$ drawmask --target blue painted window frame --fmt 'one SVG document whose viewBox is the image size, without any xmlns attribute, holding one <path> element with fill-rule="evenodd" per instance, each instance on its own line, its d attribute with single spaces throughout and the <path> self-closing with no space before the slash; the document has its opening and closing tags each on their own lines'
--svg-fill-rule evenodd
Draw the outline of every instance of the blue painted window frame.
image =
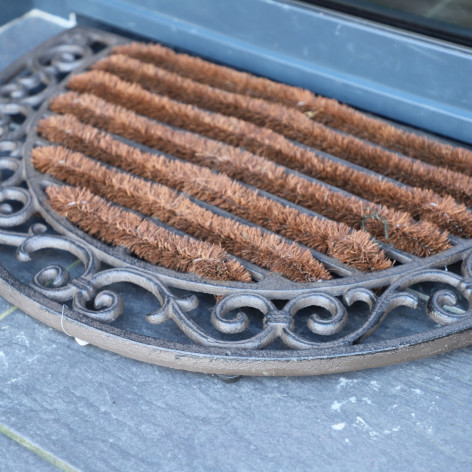
<svg viewBox="0 0 472 472">
<path fill-rule="evenodd" d="M 72 10 L 79 15 L 243 69 L 275 79 L 303 87 L 383 116 L 468 143 L 472 143 L 472 50 L 466 47 L 431 38 L 303 3 L 284 0 L 69 0 L 54 3 L 50 0 L 34 0 L 35 7 L 57 14 L 65 14 Z"/>
</svg>

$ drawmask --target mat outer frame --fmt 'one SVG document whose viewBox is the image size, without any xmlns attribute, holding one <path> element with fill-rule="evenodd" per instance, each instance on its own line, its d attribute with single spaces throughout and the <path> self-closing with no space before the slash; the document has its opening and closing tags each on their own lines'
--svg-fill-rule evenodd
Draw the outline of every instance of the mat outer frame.
<svg viewBox="0 0 472 472">
<path fill-rule="evenodd" d="M 139 360 L 178 369 L 228 375 L 313 375 L 371 368 L 421 358 L 472 345 L 472 241 L 459 241 L 450 249 L 432 257 L 421 259 L 412 257 L 409 262 L 374 274 L 356 273 L 329 281 L 306 284 L 291 282 L 273 274 L 262 274 L 264 279 L 251 284 L 206 282 L 190 274 L 181 274 L 140 261 L 118 248 L 112 248 L 88 236 L 49 209 L 42 190 L 48 180 L 33 169 L 30 162 L 31 149 L 39 141 L 35 131 L 37 121 L 46 114 L 49 99 L 64 90 L 67 74 L 84 70 L 113 47 L 129 40 L 116 35 L 80 26 L 58 35 L 15 62 L 0 76 L 2 126 L 4 131 L 0 146 L 5 155 L 0 157 L 0 169 L 8 169 L 12 174 L 0 182 L 0 202 L 14 201 L 22 207 L 18 210 L 4 204 L 0 212 L 0 244 L 16 250 L 18 264 L 28 264 L 36 251 L 47 248 L 65 250 L 82 261 L 85 269 L 80 276 L 70 279 L 64 269 L 57 265 L 44 266 L 35 274 L 29 287 L 0 266 L 0 292 L 4 298 L 41 322 L 102 348 Z M 147 316 L 148 321 L 157 324 L 172 320 L 187 337 L 189 343 L 173 342 L 136 334 L 109 324 L 123 315 L 119 294 L 105 289 L 109 284 L 125 282 L 142 287 L 156 298 L 158 308 Z M 430 317 L 438 326 L 417 334 L 370 343 L 368 337 L 380 327 L 390 311 L 399 306 L 414 308 L 420 317 Z M 224 335 L 245 332 L 249 320 L 243 309 L 252 307 L 263 314 L 263 328 L 251 337 L 233 341 L 206 332 L 186 314 L 197 305 L 199 293 L 218 295 L 219 299 L 206 315 L 211 316 L 215 329 Z M 308 307 L 327 309 L 329 318 L 310 317 L 314 333 L 324 333 L 326 340 L 314 341 L 299 336 L 292 327 L 297 312 Z M 330 339 L 349 315 L 349 308 L 355 301 L 367 304 L 369 313 L 362 325 L 355 330 L 335 339 Z M 421 282 L 442 283 L 442 287 L 433 292 L 424 308 L 420 307 L 418 297 L 406 289 Z M 457 291 L 468 302 L 465 313 L 455 314 L 443 307 L 457 304 Z M 447 266 L 462 261 L 461 274 L 448 271 Z M 14 126 L 8 116 L 19 115 L 26 117 L 19 126 Z M 269 349 L 275 341 L 284 343 L 285 349 Z M 46 223 L 38 223 L 32 218 L 39 212 Z M 175 295 L 175 289 L 186 290 L 186 296 Z M 93 44 L 101 44 L 104 48 L 96 54 Z M 376 296 L 375 288 L 385 288 L 381 296 Z M 277 304 L 281 300 L 287 301 L 281 309 Z M 94 300 L 97 304 L 93 310 L 90 305 Z"/>
</svg>

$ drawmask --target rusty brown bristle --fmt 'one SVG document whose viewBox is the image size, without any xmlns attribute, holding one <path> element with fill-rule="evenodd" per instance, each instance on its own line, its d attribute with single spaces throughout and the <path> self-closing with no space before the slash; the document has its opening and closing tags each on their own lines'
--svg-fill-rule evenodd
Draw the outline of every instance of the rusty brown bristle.
<svg viewBox="0 0 472 472">
<path fill-rule="evenodd" d="M 285 169 L 263 158 L 237 148 L 220 143 L 185 131 L 175 130 L 150 120 L 124 108 L 110 104 L 94 96 L 70 92 L 55 98 L 51 102 L 51 108 L 58 113 L 70 113 L 85 122 L 135 141 L 170 153 L 204 166 L 211 167 L 232 177 L 263 189 L 320 213 L 329 218 L 343 222 L 357 229 L 364 228 L 377 239 L 389 242 L 401 249 L 420 256 L 430 255 L 448 248 L 449 244 L 445 233 L 441 233 L 435 226 L 427 222 L 416 223 L 409 214 L 392 210 L 382 206 L 365 202 L 355 197 L 338 192 L 294 174 L 287 173 Z"/>
<path fill-rule="evenodd" d="M 306 250 L 275 235 L 265 233 L 261 230 L 212 213 L 167 187 L 144 180 L 106 167 L 79 153 L 75 153 L 64 148 L 50 146 L 34 148 L 32 161 L 36 168 L 74 186 L 83 185 L 92 192 L 110 201 L 152 217 L 156 217 L 163 222 L 197 238 L 220 246 L 232 254 L 298 282 L 308 282 L 330 278 L 329 272 Z"/>
<path fill-rule="evenodd" d="M 430 180 L 432 187 L 447 195 L 442 197 L 427 189 L 401 187 L 378 176 L 370 175 L 337 162 L 319 156 L 294 144 L 279 134 L 272 131 L 235 118 L 205 111 L 149 92 L 137 85 L 124 82 L 113 75 L 101 72 L 91 72 L 72 77 L 68 85 L 75 90 L 92 92 L 106 99 L 149 117 L 203 134 L 214 139 L 243 147 L 253 152 L 372 201 L 411 213 L 414 218 L 427 220 L 441 228 L 463 237 L 472 237 L 472 215 L 463 204 L 457 204 L 447 193 L 468 204 L 472 203 L 472 179 L 443 169 L 439 169 L 398 157 L 403 175 L 411 177 L 410 182 L 420 187 Z M 183 84 L 175 91 L 180 77 L 171 77 L 166 83 L 159 74 L 153 74 L 149 71 L 145 83 L 155 89 L 168 93 L 174 89 L 176 96 L 200 105 L 206 105 L 195 100 L 198 95 L 193 89 L 191 84 Z M 97 63 L 95 67 L 118 72 L 129 80 L 134 75 L 142 83 L 141 76 L 147 72 L 146 68 L 156 69 L 151 65 L 123 64 L 121 56 L 112 56 Z M 389 163 L 384 160 L 378 161 L 377 168 L 383 168 Z M 409 180 L 400 176 L 396 175 L 397 180 Z"/>
<path fill-rule="evenodd" d="M 71 90 L 49 101 L 51 115 L 38 122 L 37 133 L 56 145 L 33 148 L 32 162 L 38 170 L 74 187 L 49 188 L 47 192 L 53 206 L 60 211 L 61 192 L 82 192 L 84 204 L 63 208 L 61 213 L 90 234 L 111 244 L 122 244 L 142 258 L 174 270 L 194 272 L 203 277 L 219 280 L 260 281 L 271 271 L 295 282 L 314 282 L 340 276 L 356 275 L 356 270 L 371 271 L 388 269 L 394 262 L 402 264 L 420 257 L 429 257 L 460 243 L 458 238 L 472 237 L 472 153 L 407 131 L 310 92 L 188 56 L 158 45 L 128 44 L 115 47 L 110 55 L 93 64 L 90 70 L 69 76 L 67 86 Z M 188 256 L 197 246 L 204 256 Z M 175 253 L 175 261 L 168 262 L 171 251 Z M 207 251 L 216 251 L 214 260 Z M 94 219 L 94 211 L 103 213 Z"/>
<path fill-rule="evenodd" d="M 251 282 L 251 275 L 239 262 L 230 258 L 224 250 L 214 245 L 186 237 L 179 236 L 131 212 L 118 208 L 87 190 L 78 188 L 50 186 L 46 190 L 49 202 L 54 210 L 85 231 L 110 244 L 126 247 L 138 256 L 151 263 L 182 272 L 191 272 L 208 279 L 227 281 L 234 281 Z"/>
<path fill-rule="evenodd" d="M 306 114 L 312 119 L 343 131 L 437 166 L 445 167 L 472 176 L 472 152 L 466 149 L 456 147 L 400 129 L 385 122 L 368 116 L 334 100 L 316 96 L 310 91 L 273 81 L 212 63 L 198 58 L 175 52 L 160 45 L 149 45 L 137 43 L 115 46 L 114 53 L 123 54 L 158 66 L 185 77 L 210 86 L 231 92 L 249 96 L 280 104 Z"/>
<path fill-rule="evenodd" d="M 119 75 L 127 79 L 142 83 L 156 92 L 160 92 L 216 112 L 233 115 L 260 125 L 270 127 L 286 136 L 368 168 L 410 185 L 431 189 L 442 194 L 449 194 L 463 203 L 472 204 L 472 179 L 467 176 L 445 169 L 434 167 L 371 145 L 362 140 L 342 134 L 324 126 L 313 122 L 302 114 L 291 109 L 252 98 L 219 90 L 179 77 L 163 77 L 167 71 L 146 72 L 146 63 L 139 69 L 139 60 L 137 64 L 130 64 L 125 75 L 122 66 L 118 69 Z M 241 140 L 240 136 L 235 136 L 235 120 L 225 127 L 221 116 L 215 116 L 203 111 L 148 92 L 135 83 L 131 84 L 123 81 L 111 74 L 99 70 L 78 75 L 71 78 L 68 86 L 73 90 L 92 93 L 150 117 L 201 133 L 230 144 L 239 144 L 235 140 Z M 110 70 L 115 73 L 117 60 L 112 56 L 96 64 L 96 68 Z M 256 131 L 253 135 L 257 136 L 261 133 Z M 213 121 L 215 125 L 210 125 L 208 121 Z"/>
<path fill-rule="evenodd" d="M 207 169 L 190 163 L 173 160 L 166 157 L 143 152 L 119 141 L 91 126 L 82 124 L 72 115 L 52 116 L 39 122 L 38 130 L 43 136 L 52 141 L 57 142 L 133 173 L 159 182 L 229 211 L 239 216 L 336 258 L 345 263 L 361 270 L 378 270 L 387 268 L 392 264 L 377 246 L 369 239 L 369 234 L 362 232 L 350 232 L 347 226 L 307 215 L 261 195 L 222 174 L 217 174 Z"/>
</svg>

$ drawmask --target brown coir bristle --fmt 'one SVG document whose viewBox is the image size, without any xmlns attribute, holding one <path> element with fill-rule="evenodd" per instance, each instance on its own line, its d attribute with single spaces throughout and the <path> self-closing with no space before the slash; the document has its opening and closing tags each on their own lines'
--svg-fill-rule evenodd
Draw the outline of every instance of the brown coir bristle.
<svg viewBox="0 0 472 472">
<path fill-rule="evenodd" d="M 427 222 L 415 223 L 408 214 L 398 212 L 373 204 L 367 204 L 357 198 L 345 195 L 309 181 L 297 175 L 287 174 L 283 168 L 263 158 L 224 144 L 183 131 L 178 131 L 149 120 L 121 107 L 115 106 L 93 96 L 70 93 L 53 98 L 50 106 L 54 111 L 73 114 L 81 120 L 141 143 L 170 153 L 202 165 L 216 169 L 229 175 L 234 178 L 256 186 L 318 212 L 337 221 L 342 221 L 357 229 L 364 228 L 378 239 L 390 242 L 405 251 L 422 256 L 433 254 L 449 247 L 446 235 Z M 387 235 L 383 220 L 387 221 L 388 231 Z M 378 217 L 372 218 L 372 213 Z"/>
<path fill-rule="evenodd" d="M 294 107 L 301 101 L 309 101 L 313 94 L 309 91 L 275 82 L 268 79 L 259 77 L 227 67 L 212 63 L 199 58 L 176 52 L 158 44 L 131 43 L 117 46 L 113 49 L 113 53 L 126 55 L 158 66 L 205 84 L 233 92 L 277 101 Z"/>
<path fill-rule="evenodd" d="M 175 89 L 171 96 L 227 115 L 232 109 L 235 115 L 263 126 L 266 121 L 256 118 L 258 114 L 284 125 L 283 133 L 296 140 L 301 129 L 305 134 L 300 140 L 305 143 L 326 151 L 413 186 L 429 188 L 443 194 L 449 194 L 461 202 L 472 205 L 472 179 L 462 174 L 441 168 L 437 168 L 406 157 L 389 152 L 358 139 L 341 134 L 321 125 L 314 124 L 302 114 L 296 122 L 286 119 L 298 112 L 275 105 L 266 104 L 262 101 L 214 89 L 176 76 L 163 80 L 164 71 L 157 75 L 147 73 L 146 83 L 154 90 L 167 93 L 170 89 Z M 99 70 L 72 76 L 67 86 L 76 91 L 91 93 L 142 114 L 167 123 L 204 134 L 215 139 L 238 145 L 246 132 L 237 132 L 243 125 L 241 120 L 212 114 L 199 109 L 147 91 L 138 85 L 126 82 L 107 72 Z M 95 65 L 104 68 L 110 62 L 117 63 L 113 56 Z M 261 133 L 253 129 L 252 138 L 246 137 L 244 141 L 251 141 Z M 137 70 L 140 64 L 130 64 L 129 74 Z M 143 77 L 144 72 L 134 73 Z M 250 131 L 249 122 L 246 127 Z"/>
<path fill-rule="evenodd" d="M 94 193 L 110 201 L 152 217 L 156 217 L 163 222 L 197 238 L 213 244 L 219 245 L 232 254 L 298 282 L 309 282 L 332 277 L 320 262 L 314 259 L 308 250 L 302 248 L 294 243 L 290 243 L 275 235 L 265 233 L 259 229 L 239 223 L 205 209 L 167 187 L 144 180 L 106 167 L 79 153 L 75 153 L 64 148 L 50 146 L 34 148 L 32 162 L 38 170 L 51 174 L 56 178 L 75 186 L 84 186 Z"/>
<path fill-rule="evenodd" d="M 317 155 L 294 144 L 279 134 L 239 119 L 205 111 L 149 92 L 134 84 L 130 84 L 106 73 L 91 72 L 72 77 L 69 84 L 72 89 L 93 92 L 101 97 L 142 114 L 166 123 L 200 133 L 217 140 L 243 147 L 253 152 L 372 201 L 410 213 L 415 218 L 430 221 L 442 229 L 464 237 L 472 237 L 472 215 L 463 204 L 458 204 L 448 196 L 443 198 L 430 190 L 408 189 Z M 121 56 L 112 56 L 99 61 L 95 66 L 118 74 L 129 80 L 137 78 L 140 83 L 166 93 L 173 90 L 171 95 L 197 104 L 195 98 L 199 96 L 190 84 L 182 83 L 176 88 L 180 81 L 192 82 L 179 76 L 166 78 L 167 71 L 157 70 L 157 74 L 153 72 L 154 66 L 143 64 L 139 67 L 140 62 Z M 461 201 L 472 204 L 472 180 L 461 174 L 457 179 L 455 173 L 429 166 L 406 159 L 400 159 L 405 175 L 416 175 L 417 183 L 430 182 L 434 187 L 461 197 Z"/>
<path fill-rule="evenodd" d="M 307 116 L 339 130 L 367 140 L 392 150 L 433 165 L 449 169 L 456 172 L 472 176 L 472 150 L 444 143 L 428 137 L 401 129 L 382 120 L 370 117 L 348 106 L 341 104 L 335 100 L 319 97 L 315 97 L 316 104 L 302 106 Z"/>
<path fill-rule="evenodd" d="M 472 176 L 472 152 L 466 149 L 455 147 L 409 132 L 404 131 L 385 122 L 368 116 L 348 106 L 341 104 L 335 100 L 317 96 L 308 90 L 276 82 L 209 62 L 198 58 L 175 52 L 160 45 L 148 45 L 139 42 L 115 47 L 114 53 L 123 54 L 153 64 L 197 81 L 217 88 L 274 102 L 305 112 L 313 119 L 330 126 L 368 140 L 431 164 L 445 167 Z"/>
<path fill-rule="evenodd" d="M 147 261 L 167 268 L 182 272 L 191 272 L 208 279 L 251 282 L 251 275 L 238 261 L 231 259 L 222 248 L 187 237 L 179 236 L 133 213 L 113 206 L 101 198 L 92 194 L 89 190 L 70 187 L 62 187 L 50 186 L 46 190 L 49 201 L 54 210 L 85 231 L 110 244 L 126 247 L 138 256 Z"/>
<path fill-rule="evenodd" d="M 215 173 L 208 169 L 186 162 L 172 160 L 165 157 L 143 152 L 119 141 L 93 127 L 81 123 L 71 115 L 53 116 L 39 121 L 38 132 L 49 140 L 60 143 L 110 164 L 146 178 L 154 180 L 224 209 L 247 220 L 290 238 L 337 259 L 346 264 L 364 271 L 387 269 L 391 264 L 380 249 L 370 240 L 367 233 L 357 231 L 351 232 L 347 226 L 327 220 L 312 217 L 265 197 L 222 174 Z"/>
</svg>

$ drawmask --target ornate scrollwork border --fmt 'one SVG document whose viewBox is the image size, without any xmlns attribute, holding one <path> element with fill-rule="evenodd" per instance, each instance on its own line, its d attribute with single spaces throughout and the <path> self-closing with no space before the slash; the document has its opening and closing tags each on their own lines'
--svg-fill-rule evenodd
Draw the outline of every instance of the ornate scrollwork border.
<svg viewBox="0 0 472 472">
<path fill-rule="evenodd" d="M 41 181 L 29 165 L 29 153 L 36 139 L 34 132 L 36 122 L 46 110 L 48 98 L 62 89 L 61 81 L 69 72 L 81 70 L 124 38 L 88 28 L 78 27 L 59 35 L 24 57 L 5 71 L 0 80 L 0 244 L 15 251 L 18 265 L 30 262 L 38 251 L 49 248 L 65 251 L 81 262 L 82 270 L 74 277 L 60 264 L 52 264 L 42 268 L 33 275 L 29 287 L 23 284 L 4 268 L 0 267 L 0 293 L 32 316 L 68 334 L 130 357 L 171 367 L 215 373 L 257 375 L 306 375 L 373 367 L 429 355 L 472 344 L 472 242 L 464 241 L 434 257 L 418 260 L 375 274 L 347 277 L 315 284 L 294 284 L 272 275 L 251 284 L 215 284 L 155 267 L 137 260 L 120 249 L 111 249 L 76 230 L 48 210 L 41 199 Z M 114 321 L 127 315 L 121 295 L 109 287 L 118 283 L 127 283 L 141 288 L 152 296 L 154 307 L 142 317 L 150 325 L 173 323 L 189 342 L 183 343 L 144 336 L 115 326 Z M 371 341 L 370 337 L 397 307 L 410 307 L 421 317 L 428 318 L 437 325 L 417 334 L 385 341 Z M 203 294 L 213 294 L 213 306 L 203 314 L 212 322 L 204 326 L 194 318 Z M 422 283 L 435 283 L 435 287 L 423 307 L 417 294 L 411 287 Z M 349 324 L 354 306 L 363 305 L 363 316 L 356 326 Z M 448 266 L 462 260 L 461 273 L 448 270 Z M 41 212 L 44 222 L 34 222 L 36 212 Z M 261 320 L 260 325 L 254 327 L 254 320 Z"/>
</svg>

